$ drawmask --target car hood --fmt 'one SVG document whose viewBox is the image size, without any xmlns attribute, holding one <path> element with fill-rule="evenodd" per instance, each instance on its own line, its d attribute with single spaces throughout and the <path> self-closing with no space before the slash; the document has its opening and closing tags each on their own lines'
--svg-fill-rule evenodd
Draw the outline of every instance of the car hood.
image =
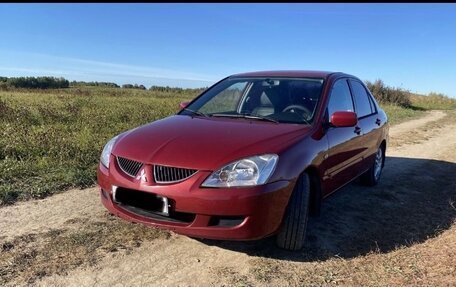
<svg viewBox="0 0 456 287">
<path fill-rule="evenodd" d="M 120 156 L 146 163 L 206 170 L 214 170 L 219 168 L 223 165 L 235 160 L 250 156 L 268 153 L 278 153 L 285 148 L 303 136 L 310 130 L 310 126 L 295 124 L 279 124 L 254 120 L 226 118 L 204 118 L 179 115 L 174 115 L 139 127 L 121 134 L 116 142 L 112 152 L 115 156 Z"/>
</svg>

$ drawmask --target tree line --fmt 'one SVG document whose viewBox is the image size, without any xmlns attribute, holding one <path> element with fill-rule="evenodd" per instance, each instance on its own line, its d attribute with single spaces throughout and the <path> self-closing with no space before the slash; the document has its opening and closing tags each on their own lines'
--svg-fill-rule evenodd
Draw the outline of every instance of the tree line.
<svg viewBox="0 0 456 287">
<path fill-rule="evenodd" d="M 69 81 L 62 77 L 52 77 L 48 76 L 38 77 L 8 77 L 0 76 L 0 90 L 6 90 L 18 88 L 31 89 L 56 89 L 74 87 L 82 87 L 87 86 L 116 88 L 148 90 L 143 84 L 124 84 L 121 86 L 113 82 L 83 81 Z M 207 88 L 198 88 L 196 89 L 172 87 L 167 86 L 165 87 L 153 85 L 148 89 L 152 91 L 170 92 L 181 93 L 195 90 L 202 91 Z"/>
<path fill-rule="evenodd" d="M 103 82 L 93 81 L 89 82 L 81 81 L 71 81 L 70 84 L 70 86 L 76 87 L 85 86 L 89 86 L 106 87 L 119 88 L 121 87 L 117 84 L 112 82 Z"/>
<path fill-rule="evenodd" d="M 17 88 L 40 89 L 48 89 L 65 88 L 69 88 L 69 81 L 61 77 L 53 77 L 45 76 L 43 77 L 0 77 L 0 88 Z"/>
</svg>

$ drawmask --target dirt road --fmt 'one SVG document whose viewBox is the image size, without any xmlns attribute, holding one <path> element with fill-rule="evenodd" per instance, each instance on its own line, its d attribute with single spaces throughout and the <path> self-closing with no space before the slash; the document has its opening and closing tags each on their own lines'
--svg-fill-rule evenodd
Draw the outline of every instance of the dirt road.
<svg viewBox="0 0 456 287">
<path fill-rule="evenodd" d="M 456 285 L 456 179 L 456 115 L 452 112 L 432 111 L 422 118 L 391 127 L 391 143 L 387 151 L 387 159 L 381 183 L 373 188 L 366 188 L 354 182 L 326 200 L 322 208 L 322 217 L 310 219 L 307 246 L 300 252 L 287 252 L 276 248 L 272 238 L 247 243 L 201 240 L 131 224 L 108 215 L 100 203 L 97 189 L 72 190 L 41 200 L 30 201 L 0 208 L 0 284 L 15 285 L 67 286 L 257 286 L 266 284 L 283 286 L 358 285 L 388 286 L 395 285 Z"/>
</svg>

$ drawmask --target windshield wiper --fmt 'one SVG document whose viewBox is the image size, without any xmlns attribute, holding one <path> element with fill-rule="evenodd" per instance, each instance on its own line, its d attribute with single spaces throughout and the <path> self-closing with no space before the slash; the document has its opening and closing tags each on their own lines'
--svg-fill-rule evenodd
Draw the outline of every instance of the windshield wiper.
<svg viewBox="0 0 456 287">
<path fill-rule="evenodd" d="M 183 110 L 191 112 L 193 114 L 199 115 L 200 116 L 207 117 L 209 116 L 201 112 L 193 110 L 186 108 L 183 109 Z"/>
<path fill-rule="evenodd" d="M 259 116 L 246 114 L 220 114 L 214 113 L 216 114 L 210 114 L 210 116 L 217 117 L 227 117 L 240 118 L 255 119 L 268 121 L 276 123 L 278 123 L 280 122 L 276 120 L 268 117 Z"/>
</svg>

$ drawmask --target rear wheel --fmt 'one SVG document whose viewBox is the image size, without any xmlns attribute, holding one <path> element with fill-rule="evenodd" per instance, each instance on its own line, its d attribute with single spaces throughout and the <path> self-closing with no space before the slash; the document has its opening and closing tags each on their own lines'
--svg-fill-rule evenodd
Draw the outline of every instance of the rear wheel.
<svg viewBox="0 0 456 287">
<path fill-rule="evenodd" d="M 299 177 L 292 194 L 285 213 L 282 225 L 277 235 L 276 242 L 279 247 L 288 250 L 298 250 L 302 248 L 304 244 L 307 225 L 307 221 L 309 213 L 310 185 L 308 174 L 304 173 Z"/>
<path fill-rule="evenodd" d="M 362 175 L 361 176 L 361 181 L 364 185 L 371 186 L 375 186 L 379 182 L 383 167 L 384 163 L 384 155 L 385 153 L 383 148 L 379 147 L 376 153 L 374 162 L 370 169 Z"/>
</svg>

